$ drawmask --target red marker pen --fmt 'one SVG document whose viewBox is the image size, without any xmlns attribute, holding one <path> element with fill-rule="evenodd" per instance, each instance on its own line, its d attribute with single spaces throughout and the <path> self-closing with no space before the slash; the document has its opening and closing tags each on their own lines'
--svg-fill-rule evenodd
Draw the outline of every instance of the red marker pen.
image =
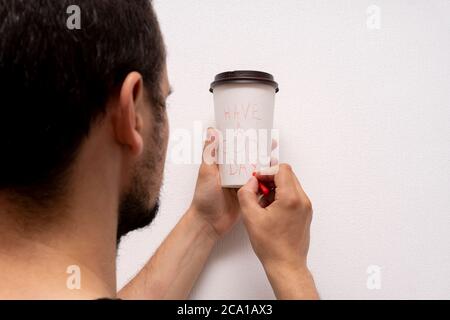
<svg viewBox="0 0 450 320">
<path fill-rule="evenodd" d="M 259 188 L 262 193 L 264 196 L 268 196 L 270 193 L 270 191 L 268 187 L 258 180 Z M 256 177 L 256 172 L 255 173 L 254 171 L 253 176 Z"/>
</svg>

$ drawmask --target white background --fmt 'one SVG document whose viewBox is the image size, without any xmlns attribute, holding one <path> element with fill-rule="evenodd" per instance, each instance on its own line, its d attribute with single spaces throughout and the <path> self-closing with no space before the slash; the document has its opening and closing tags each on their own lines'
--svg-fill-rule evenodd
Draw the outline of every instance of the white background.
<svg viewBox="0 0 450 320">
<path fill-rule="evenodd" d="M 256 69 L 273 73 L 281 87 L 276 104 L 275 126 L 281 130 L 280 152 L 282 161 L 292 164 L 305 189 L 312 199 L 315 211 L 309 262 L 322 298 L 333 299 L 450 298 L 450 0 L 351 1 L 249 0 L 158 0 L 155 4 L 169 52 L 168 62 L 170 77 L 175 93 L 170 100 L 169 112 L 172 132 L 182 128 L 192 130 L 194 121 L 202 121 L 205 128 L 213 123 L 214 116 L 209 84 L 217 72 L 238 69 Z M 192 295 L 192 299 L 272 299 L 273 295 L 262 269 L 252 251 L 243 227 L 239 225 L 230 235 L 217 245 Z M 160 214 L 151 227 L 123 239 L 118 258 L 118 286 L 125 284 L 149 258 L 160 243 L 176 223 L 190 203 L 199 166 L 172 164 L 169 150 Z M 369 265 L 381 266 L 382 281 L 380 290 L 369 290 L 366 286 Z M 367 7 L 377 5 L 381 10 L 381 29 L 367 28 Z"/>
</svg>

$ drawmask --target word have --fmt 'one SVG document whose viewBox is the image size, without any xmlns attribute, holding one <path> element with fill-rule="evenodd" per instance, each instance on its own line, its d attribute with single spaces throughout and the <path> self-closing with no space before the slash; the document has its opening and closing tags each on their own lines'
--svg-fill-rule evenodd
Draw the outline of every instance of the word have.
<svg viewBox="0 0 450 320">
<path fill-rule="evenodd" d="M 254 120 L 258 120 L 257 121 L 261 120 L 261 119 L 258 114 L 259 114 L 259 110 L 258 105 L 249 103 L 246 104 L 229 106 L 224 109 L 224 116 L 225 120 L 230 121 Z"/>
</svg>

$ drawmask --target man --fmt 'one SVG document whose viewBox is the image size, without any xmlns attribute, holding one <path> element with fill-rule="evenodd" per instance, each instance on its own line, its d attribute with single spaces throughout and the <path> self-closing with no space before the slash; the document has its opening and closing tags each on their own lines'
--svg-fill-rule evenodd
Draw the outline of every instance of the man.
<svg viewBox="0 0 450 320">
<path fill-rule="evenodd" d="M 115 261 L 118 242 L 122 236 L 133 230 L 147 226 L 158 212 L 158 196 L 161 185 L 169 131 L 164 101 L 170 93 L 163 40 L 156 17 L 148 0 L 123 1 L 119 0 L 45 0 L 24 1 L 0 0 L 0 68 L 1 112 L 0 139 L 2 150 L 0 167 L 0 299 L 86 299 L 109 298 L 136 299 L 180 299 L 187 298 L 215 243 L 233 227 L 241 211 L 254 249 L 263 265 L 277 297 L 281 299 L 315 299 L 318 295 L 306 261 L 309 243 L 309 229 L 312 213 L 311 205 L 289 165 L 280 165 L 278 174 L 259 176 L 276 186 L 275 200 L 263 208 L 258 201 L 258 183 L 254 177 L 239 192 L 221 189 L 217 165 L 204 162 L 201 166 L 192 203 L 180 221 L 140 273 L 118 293 L 116 289 Z M 81 8 L 82 29 L 69 30 L 66 25 L 66 9 L 75 4 Z M 66 269 L 75 265 L 81 276 L 82 284 L 78 291 L 68 287 Z M 216 149 L 215 131 L 211 129 L 205 147 L 212 146 L 213 157 Z"/>
</svg>

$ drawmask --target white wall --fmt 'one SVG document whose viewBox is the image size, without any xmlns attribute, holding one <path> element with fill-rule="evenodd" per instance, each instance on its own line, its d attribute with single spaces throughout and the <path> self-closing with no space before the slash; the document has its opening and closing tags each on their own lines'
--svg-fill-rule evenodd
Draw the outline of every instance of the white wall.
<svg viewBox="0 0 450 320">
<path fill-rule="evenodd" d="M 324 1 L 276 0 L 160 0 L 155 3 L 169 51 L 169 73 L 175 92 L 170 101 L 170 118 L 172 131 L 182 128 L 191 129 L 195 120 L 203 121 L 205 128 L 213 122 L 212 95 L 207 91 L 213 76 L 221 71 L 237 69 L 260 69 L 273 73 L 282 88 L 277 98 L 276 125 L 281 131 L 281 159 L 293 165 L 315 207 L 310 254 L 310 262 L 321 296 L 326 299 L 450 298 L 450 0 Z M 253 254 L 243 227 L 239 225 L 215 250 L 191 298 L 195 299 L 238 298 L 249 299 L 274 298 L 261 267 Z M 160 215 L 149 229 L 132 234 L 122 242 L 118 262 L 118 283 L 121 287 L 147 260 L 189 205 L 197 173 L 198 165 L 175 165 L 168 161 Z M 381 266 L 381 290 L 370 290 L 366 287 L 367 269 L 371 265 Z M 381 9 L 381 29 L 368 29 L 366 9 L 375 4 Z"/>
</svg>

